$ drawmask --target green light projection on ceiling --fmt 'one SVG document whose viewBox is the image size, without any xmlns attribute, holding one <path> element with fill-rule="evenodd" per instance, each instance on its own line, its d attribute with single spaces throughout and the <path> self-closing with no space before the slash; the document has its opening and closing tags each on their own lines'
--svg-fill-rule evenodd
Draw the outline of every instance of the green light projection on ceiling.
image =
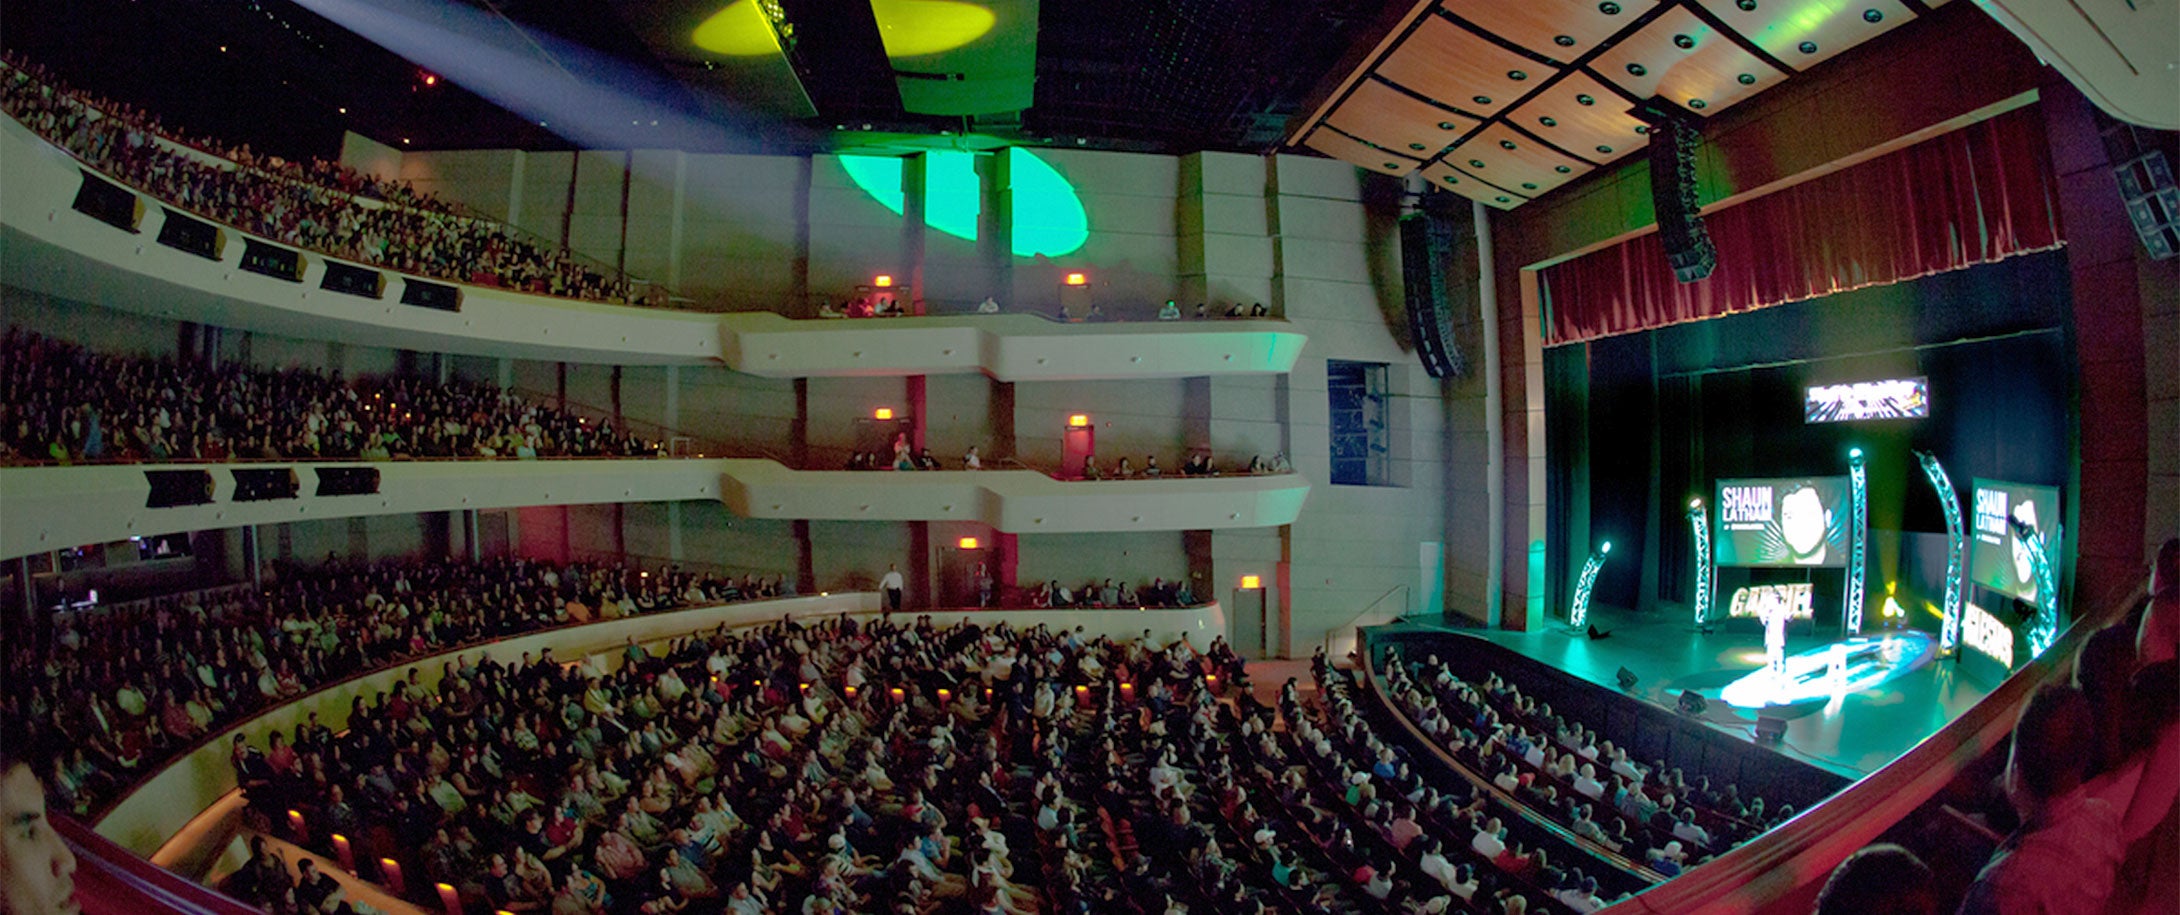
<svg viewBox="0 0 2180 915">
<path fill-rule="evenodd" d="M 869 0 L 888 58 L 899 58 L 935 54 L 959 48 L 983 36 L 996 24 L 996 15 L 984 6 L 953 0 Z"/>
<path fill-rule="evenodd" d="M 1088 239 L 1088 217 L 1078 193 L 1064 176 L 1030 151 L 1016 147 L 1008 150 L 1013 210 L 1012 254 L 1021 257 L 1060 257 L 1080 249 Z M 925 224 L 930 227 L 963 240 L 975 241 L 981 212 L 982 189 L 973 153 L 942 150 L 926 153 Z M 903 160 L 894 157 L 842 155 L 837 157 L 852 181 L 879 204 L 899 215 L 906 211 L 902 187 Z"/>
<path fill-rule="evenodd" d="M 757 0 L 734 0 L 701 23 L 693 32 L 692 41 L 699 48 L 726 56 L 747 57 L 781 53 L 781 47 L 778 38 Z"/>
</svg>

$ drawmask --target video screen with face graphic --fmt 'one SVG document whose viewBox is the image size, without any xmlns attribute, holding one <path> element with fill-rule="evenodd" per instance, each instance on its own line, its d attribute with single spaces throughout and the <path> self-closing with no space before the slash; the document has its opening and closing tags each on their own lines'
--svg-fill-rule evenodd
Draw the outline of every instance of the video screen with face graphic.
<svg viewBox="0 0 2180 915">
<path fill-rule="evenodd" d="M 1845 567 L 1848 558 L 1849 484 L 1846 477 L 1719 480 L 1715 505 L 1714 560 L 1717 566 L 1764 567 Z"/>
<path fill-rule="evenodd" d="M 2037 585 L 2030 555 L 2009 520 L 2018 519 L 2045 539 L 2046 553 L 2054 563 L 2060 560 L 2060 542 L 2050 536 L 2059 523 L 2059 496 L 2057 488 L 1975 478 L 1973 482 L 1969 576 L 1975 584 L 2034 603 L 2037 596 Z"/>
</svg>

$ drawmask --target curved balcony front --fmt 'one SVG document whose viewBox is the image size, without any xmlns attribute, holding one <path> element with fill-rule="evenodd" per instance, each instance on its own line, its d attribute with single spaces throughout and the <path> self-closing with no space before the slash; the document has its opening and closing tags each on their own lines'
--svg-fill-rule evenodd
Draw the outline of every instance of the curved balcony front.
<svg viewBox="0 0 2180 915">
<path fill-rule="evenodd" d="M 1141 379 L 1291 373 L 1307 337 L 1286 321 L 1265 319 L 1118 323 L 1064 323 L 1029 314 L 791 320 L 772 313 L 739 313 L 721 318 L 721 353 L 728 366 L 742 373 L 776 378 L 981 373 L 1003 382 L 1097 379 Z"/>
<path fill-rule="evenodd" d="M 569 459 L 217 464 L 126 464 L 0 467 L 0 502 L 7 519 L 0 527 L 0 556 L 14 557 L 80 545 L 179 532 L 330 518 L 540 506 L 712 499 L 745 516 L 777 519 L 868 521 L 973 521 L 1010 533 L 1076 533 L 1269 527 L 1293 523 L 1309 493 L 1309 482 L 1298 474 L 1089 482 L 1064 481 L 1030 470 L 910 472 L 800 471 L 767 459 Z"/>
</svg>

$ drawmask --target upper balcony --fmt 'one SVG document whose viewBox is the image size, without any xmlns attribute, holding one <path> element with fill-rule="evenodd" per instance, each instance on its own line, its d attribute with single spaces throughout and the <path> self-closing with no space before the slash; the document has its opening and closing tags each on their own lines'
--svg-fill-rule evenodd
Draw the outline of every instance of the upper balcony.
<svg viewBox="0 0 2180 915">
<path fill-rule="evenodd" d="M 9 117 L 0 124 L 0 268 L 12 286 L 145 314 L 297 338 L 472 355 L 602 364 L 724 364 L 737 371 L 773 378 L 978 373 L 1003 381 L 1158 378 L 1291 372 L 1307 336 L 1276 319 L 1068 323 L 1028 314 L 966 315 L 845 320 L 792 320 L 770 312 L 717 314 L 576 300 L 412 275 L 296 246 L 228 225 L 122 182 Z M 177 148 L 216 174 L 236 167 L 201 150 Z M 377 202 L 356 199 L 354 207 L 375 210 Z"/>
<path fill-rule="evenodd" d="M 1297 473 L 1083 482 L 1062 480 L 1034 470 L 887 472 L 795 470 L 769 459 L 575 459 L 551 460 L 466 460 L 25 466 L 0 468 L 0 504 L 6 507 L 7 523 L 0 525 L 0 557 L 14 557 L 80 545 L 179 532 L 331 518 L 538 506 L 717 499 L 737 514 L 757 518 L 859 521 L 977 521 L 1006 533 L 1075 533 L 1276 527 L 1294 522 L 1309 494 L 1309 482 Z"/>
</svg>

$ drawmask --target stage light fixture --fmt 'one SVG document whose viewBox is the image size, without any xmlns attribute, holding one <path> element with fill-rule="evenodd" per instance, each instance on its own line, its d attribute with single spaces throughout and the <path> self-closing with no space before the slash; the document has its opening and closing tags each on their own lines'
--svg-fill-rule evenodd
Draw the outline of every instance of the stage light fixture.
<svg viewBox="0 0 2180 915">
<path fill-rule="evenodd" d="M 1715 569 L 1711 550 L 1710 525 L 1707 512 L 1701 498 L 1691 499 L 1687 515 L 1694 539 L 1695 587 L 1692 603 L 1694 622 L 1699 629 L 1706 624 L 1713 599 Z"/>
<path fill-rule="evenodd" d="M 1947 562 L 1939 650 L 1941 654 L 1952 654 L 1957 650 L 1962 614 L 1963 595 L 1962 582 L 1963 575 L 1964 527 L 1958 496 L 1939 460 L 1929 452 L 1916 452 L 1917 458 L 1937 495 L 1944 513 L 1947 530 Z"/>
<path fill-rule="evenodd" d="M 1577 581 L 1569 621 L 1570 627 L 1576 630 L 1584 630 L 1590 601 L 1595 582 L 1611 546 L 1608 540 L 1601 544 L 1599 551 L 1591 555 L 1584 564 Z"/>
<path fill-rule="evenodd" d="M 1843 598 L 1843 623 L 1846 636 L 1851 637 L 1860 634 L 1863 620 L 1867 566 L 1867 479 L 1866 462 L 1859 446 L 1849 450 L 1851 528 L 1848 534 L 1852 539 Z"/>
</svg>

